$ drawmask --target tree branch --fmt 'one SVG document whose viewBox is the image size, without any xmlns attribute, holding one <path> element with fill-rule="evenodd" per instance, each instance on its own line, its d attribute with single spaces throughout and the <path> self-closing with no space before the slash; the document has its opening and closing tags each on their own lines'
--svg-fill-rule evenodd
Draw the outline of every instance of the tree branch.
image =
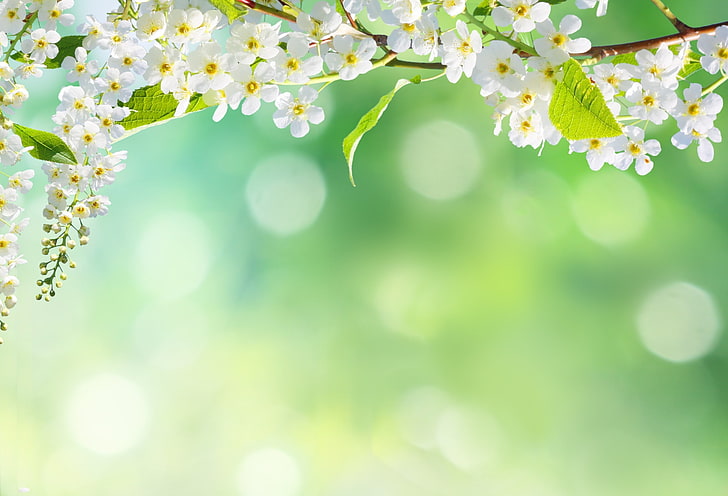
<svg viewBox="0 0 728 496">
<path fill-rule="evenodd" d="M 670 10 L 661 0 L 651 0 L 654 5 L 658 7 L 665 16 L 675 27 L 679 33 L 685 33 L 689 32 L 692 28 L 678 19 Z"/>
<path fill-rule="evenodd" d="M 660 44 L 672 45 L 691 41 L 696 39 L 703 34 L 713 34 L 718 27 L 728 25 L 728 21 L 724 21 L 719 23 L 693 28 L 681 23 L 685 28 L 680 33 L 628 43 L 610 45 L 596 46 L 585 52 L 571 55 L 574 57 L 586 57 L 586 59 L 581 61 L 582 64 L 592 64 L 598 62 L 605 57 L 616 55 L 636 52 L 642 49 L 650 49 L 659 48 Z"/>
</svg>

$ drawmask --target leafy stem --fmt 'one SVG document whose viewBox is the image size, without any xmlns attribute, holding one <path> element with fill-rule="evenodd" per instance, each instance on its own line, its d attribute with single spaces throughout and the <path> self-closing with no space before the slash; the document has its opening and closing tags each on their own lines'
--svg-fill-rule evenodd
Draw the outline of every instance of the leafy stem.
<svg viewBox="0 0 728 496">
<path fill-rule="evenodd" d="M 38 15 L 37 11 L 31 14 L 25 22 L 21 30 L 17 33 L 12 41 L 8 47 L 5 55 L 3 58 L 3 62 L 8 62 L 10 58 L 13 53 L 15 48 L 22 37 L 30 28 Z"/>
<path fill-rule="evenodd" d="M 727 81 L 728 81 L 728 75 L 724 74 L 723 76 L 709 86 L 705 88 L 702 92 L 702 96 L 704 96 L 714 91 L 720 86 Z"/>
</svg>

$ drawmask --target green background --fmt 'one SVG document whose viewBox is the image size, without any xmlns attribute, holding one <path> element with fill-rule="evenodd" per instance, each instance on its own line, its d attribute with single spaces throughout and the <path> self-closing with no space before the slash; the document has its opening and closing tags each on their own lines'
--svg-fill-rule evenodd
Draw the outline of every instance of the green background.
<svg viewBox="0 0 728 496">
<path fill-rule="evenodd" d="M 591 172 L 582 156 L 568 155 L 565 143 L 538 151 L 512 148 L 506 136 L 493 137 L 490 113 L 472 83 L 441 80 L 400 90 L 378 127 L 363 138 L 355 162 L 356 189 L 350 185 L 340 143 L 364 113 L 408 71 L 383 70 L 327 88 L 321 98 L 328 118 L 300 141 L 272 125 L 270 104 L 250 119 L 234 112 L 215 125 L 208 110 L 140 133 L 116 147 L 129 150 L 128 166 L 106 192 L 113 202 L 110 215 L 92 222 L 91 244 L 74 251 L 77 267 L 52 303 L 34 302 L 43 196 L 41 175 L 26 207 L 34 222 L 24 236 L 23 284 L 0 355 L 0 495 L 17 494 L 19 487 L 47 496 L 134 495 L 353 496 L 388 495 L 628 496 L 727 495 L 728 485 L 728 346 L 725 339 L 705 337 L 704 328 L 721 330 L 728 297 L 728 225 L 725 218 L 728 147 L 718 144 L 713 164 L 700 163 L 694 148 L 679 152 L 669 145 L 672 124 L 655 132 L 664 149 L 648 177 L 612 169 Z M 584 11 L 584 33 L 599 45 L 668 34 L 672 27 L 649 2 L 613 1 L 604 20 Z M 687 333 L 686 346 L 703 341 L 705 351 L 685 363 L 666 360 L 641 338 L 640 316 L 657 307 L 648 331 L 669 344 Z M 48 130 L 62 76 L 45 78 L 19 122 Z M 671 7 L 687 24 L 700 25 L 728 19 L 728 7 L 719 2 L 674 1 Z M 558 5 L 555 18 L 574 9 Z"/>
</svg>

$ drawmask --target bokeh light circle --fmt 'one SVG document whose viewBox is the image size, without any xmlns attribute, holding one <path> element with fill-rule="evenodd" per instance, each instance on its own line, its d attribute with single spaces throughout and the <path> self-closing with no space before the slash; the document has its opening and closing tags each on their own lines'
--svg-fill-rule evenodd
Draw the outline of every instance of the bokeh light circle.
<svg viewBox="0 0 728 496">
<path fill-rule="evenodd" d="M 244 496 L 293 496 L 299 494 L 302 484 L 302 476 L 300 467 L 293 457 L 280 449 L 272 448 L 263 448 L 246 456 L 242 462 L 238 474 L 238 485 L 239 493 Z"/>
<path fill-rule="evenodd" d="M 88 379 L 79 384 L 71 394 L 66 409 L 66 420 L 71 436 L 77 443 L 91 451 L 99 454 L 110 455 L 126 452 L 141 441 L 146 430 L 149 417 L 149 410 L 147 402 L 139 386 L 127 379 L 116 374 L 104 373 Z"/>
<path fill-rule="evenodd" d="M 695 285 L 685 282 L 676 282 L 658 289 L 648 296 L 640 308 L 637 319 L 638 332 L 645 347 L 654 354 L 666 360 L 676 362 L 685 362 L 697 359 L 708 353 L 715 345 L 720 332 L 720 320 L 715 303 L 708 293 Z"/>
<path fill-rule="evenodd" d="M 424 124 L 410 131 L 404 140 L 401 152 L 400 162 L 406 184 L 413 190 L 421 195 L 434 200 L 449 200 L 462 196 L 474 186 L 481 169 L 481 155 L 476 142 L 471 132 L 458 125 L 448 121 L 437 121 Z"/>
<path fill-rule="evenodd" d="M 211 257 L 210 235 L 209 230 L 199 216 L 186 212 L 170 210 L 161 212 L 151 219 L 144 227 L 137 246 L 133 272 L 139 285 L 151 297 L 158 300 L 171 300 L 188 294 L 197 288 L 206 277 L 209 269 Z"/>
<path fill-rule="evenodd" d="M 606 246 L 616 246 L 636 239 L 644 230 L 650 216 L 650 207 L 648 198 L 642 185 L 626 173 L 615 170 L 606 169 L 596 174 L 589 174 L 579 183 L 572 205 L 575 219 L 582 232 L 593 241 Z"/>
<path fill-rule="evenodd" d="M 310 159 L 297 155 L 285 154 L 272 157 L 259 164 L 251 174 L 246 187 L 246 199 L 252 215 L 257 224 L 264 229 L 280 236 L 287 236 L 306 229 L 316 221 L 324 205 L 326 194 L 326 185 L 318 166 Z"/>
</svg>

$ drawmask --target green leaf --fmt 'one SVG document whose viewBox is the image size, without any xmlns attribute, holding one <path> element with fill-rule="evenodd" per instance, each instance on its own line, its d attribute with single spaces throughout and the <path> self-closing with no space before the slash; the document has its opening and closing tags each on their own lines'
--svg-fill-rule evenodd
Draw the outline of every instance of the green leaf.
<svg viewBox="0 0 728 496">
<path fill-rule="evenodd" d="M 621 127 L 607 106 L 603 96 L 597 86 L 588 79 L 577 60 L 571 59 L 563 65 L 563 79 L 557 83 L 549 108 L 549 118 L 564 137 L 570 140 L 577 140 L 595 138 L 615 137 L 622 134 Z"/>
<path fill-rule="evenodd" d="M 632 53 L 621 54 L 614 57 L 611 62 L 615 65 L 620 63 L 624 63 L 632 65 L 638 65 L 635 53 L 631 52 Z"/>
<path fill-rule="evenodd" d="M 131 114 L 119 122 L 127 131 L 133 130 L 138 131 L 142 128 L 157 124 L 175 117 L 175 113 L 178 103 L 172 94 L 166 94 L 161 91 L 160 84 L 143 87 L 134 91 L 130 99 L 125 106 L 131 109 Z M 203 102 L 202 95 L 196 93 L 191 97 L 189 105 L 185 113 L 189 113 L 204 109 L 209 106 Z"/>
<path fill-rule="evenodd" d="M 56 45 L 59 50 L 57 55 L 52 59 L 47 59 L 44 63 L 47 69 L 60 68 L 65 57 L 71 56 L 71 57 L 75 56 L 75 52 L 76 48 L 80 47 L 85 37 L 84 35 L 63 36 Z"/>
<path fill-rule="evenodd" d="M 223 13 L 228 19 L 230 24 L 238 18 L 246 14 L 247 10 L 242 4 L 233 0 L 209 0 L 212 5 Z"/>
<path fill-rule="evenodd" d="M 48 59 L 43 63 L 47 69 L 53 69 L 60 68 L 63 61 L 67 56 L 74 56 L 75 49 L 82 45 L 83 39 L 86 37 L 83 35 L 73 35 L 62 37 L 56 45 L 59 50 L 57 55 L 52 59 Z M 20 51 L 16 51 L 11 54 L 11 58 L 22 63 L 32 62 L 28 55 Z"/>
<path fill-rule="evenodd" d="M 14 131 L 20 138 L 23 145 L 34 147 L 29 152 L 31 156 L 40 160 L 73 165 L 77 164 L 77 160 L 74 154 L 61 138 L 53 134 L 48 132 L 25 127 L 15 123 L 13 126 Z"/>
<path fill-rule="evenodd" d="M 488 16 L 493 8 L 491 0 L 482 0 L 477 6 L 473 12 L 473 16 Z"/>
<path fill-rule="evenodd" d="M 343 152 L 348 164 L 350 181 L 355 186 L 353 175 L 353 160 L 355 152 L 359 142 L 365 133 L 374 128 L 396 93 L 403 87 L 411 83 L 418 84 L 421 80 L 418 75 L 413 80 L 403 79 L 398 80 L 393 90 L 381 97 L 377 105 L 367 112 L 360 120 L 356 127 L 343 141 Z"/>
<path fill-rule="evenodd" d="M 702 68 L 700 61 L 700 55 L 689 49 L 683 61 L 682 67 L 678 74 L 678 78 L 684 79 Z"/>
</svg>

